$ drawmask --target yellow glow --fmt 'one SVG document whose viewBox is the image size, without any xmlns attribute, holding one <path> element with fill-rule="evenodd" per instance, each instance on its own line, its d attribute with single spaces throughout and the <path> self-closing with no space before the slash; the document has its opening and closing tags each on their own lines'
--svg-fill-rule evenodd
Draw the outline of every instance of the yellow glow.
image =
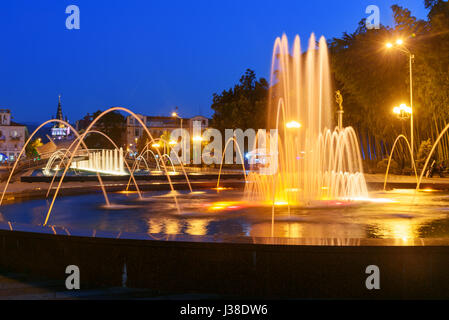
<svg viewBox="0 0 449 320">
<path fill-rule="evenodd" d="M 227 201 L 224 201 L 220 202 L 216 202 L 211 205 L 208 209 L 214 211 L 218 211 L 228 209 L 237 209 L 240 207 L 240 203 L 239 202 Z"/>
<path fill-rule="evenodd" d="M 288 202 L 284 201 L 275 201 L 275 206 L 283 206 L 288 205 Z"/>
<path fill-rule="evenodd" d="M 123 191 L 119 191 L 115 193 L 124 194 L 132 194 L 137 193 L 137 191 L 125 190 L 121 190 Z"/>
<path fill-rule="evenodd" d="M 155 148 L 159 148 L 160 146 L 160 144 L 159 143 L 156 143 L 152 144 L 152 147 Z"/>
<path fill-rule="evenodd" d="M 393 113 L 398 114 L 398 115 L 402 113 L 403 112 L 408 114 L 412 114 L 412 108 L 406 105 L 407 104 L 402 104 L 398 107 L 394 107 L 393 109 Z"/>
<path fill-rule="evenodd" d="M 165 222 L 165 233 L 168 234 L 176 234 L 180 233 L 180 228 L 179 223 L 175 220 L 169 220 Z"/>
<path fill-rule="evenodd" d="M 189 224 L 185 232 L 191 235 L 205 235 L 207 231 L 207 227 L 210 221 L 211 220 L 203 219 L 189 219 Z"/>
<path fill-rule="evenodd" d="M 233 188 L 220 187 L 216 187 L 218 188 L 213 188 L 211 189 L 219 191 L 232 189 Z"/>
<path fill-rule="evenodd" d="M 193 136 L 193 141 L 201 141 L 204 139 L 200 136 L 195 136 L 194 138 Z"/>
<path fill-rule="evenodd" d="M 402 45 L 403 44 L 403 40 L 402 39 L 398 39 L 396 42 L 397 45 Z"/>
<path fill-rule="evenodd" d="M 207 192 L 201 191 L 193 191 L 189 194 L 204 194 Z"/>
<path fill-rule="evenodd" d="M 301 126 L 301 124 L 295 121 L 291 121 L 287 123 L 286 126 L 288 128 L 300 128 Z"/>
<path fill-rule="evenodd" d="M 393 44 L 391 43 L 387 43 L 386 46 L 388 48 L 392 48 L 393 46 Z"/>
<path fill-rule="evenodd" d="M 170 140 L 169 143 L 169 145 L 175 145 L 178 143 L 174 140 Z"/>
<path fill-rule="evenodd" d="M 420 191 L 427 192 L 436 192 L 438 191 L 430 188 L 425 188 L 427 189 L 420 189 Z"/>
<path fill-rule="evenodd" d="M 175 112 L 172 112 L 172 117 L 176 117 L 179 115 Z"/>
</svg>

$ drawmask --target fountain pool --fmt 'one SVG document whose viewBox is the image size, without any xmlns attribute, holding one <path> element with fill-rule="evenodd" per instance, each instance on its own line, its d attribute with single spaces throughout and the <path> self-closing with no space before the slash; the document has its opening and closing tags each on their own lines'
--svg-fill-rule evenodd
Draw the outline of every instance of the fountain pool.
<svg viewBox="0 0 449 320">
<path fill-rule="evenodd" d="M 179 204 L 183 214 L 179 214 L 169 192 L 144 192 L 141 200 L 135 192 L 122 192 L 110 193 L 111 206 L 107 208 L 96 194 L 62 197 L 56 204 L 48 225 L 62 228 L 73 234 L 79 231 L 85 231 L 90 235 L 94 230 L 108 232 L 113 238 L 120 233 L 128 233 L 151 239 L 184 239 L 183 236 L 194 236 L 200 241 L 221 241 L 220 239 L 246 238 L 250 239 L 267 237 L 273 232 L 272 242 L 280 238 L 301 239 L 302 243 L 319 244 L 329 244 L 328 239 L 334 239 L 335 244 L 354 244 L 355 239 L 389 239 L 400 245 L 410 245 L 414 241 L 427 238 L 449 239 L 449 219 L 447 207 L 449 203 L 449 195 L 437 192 L 429 192 L 401 189 L 384 192 L 370 192 L 371 198 L 365 201 L 349 202 L 337 200 L 322 202 L 318 205 L 305 208 L 293 208 L 289 211 L 285 205 L 278 205 L 276 209 L 276 219 L 272 225 L 271 204 L 263 205 L 242 201 L 242 190 L 225 189 L 218 192 L 214 190 L 197 191 L 192 193 L 177 191 Z M 48 205 L 48 200 L 39 199 L 19 203 L 3 205 L 0 211 L 0 222 L 12 221 L 12 227 L 16 224 L 38 225 L 43 223 Z"/>
</svg>

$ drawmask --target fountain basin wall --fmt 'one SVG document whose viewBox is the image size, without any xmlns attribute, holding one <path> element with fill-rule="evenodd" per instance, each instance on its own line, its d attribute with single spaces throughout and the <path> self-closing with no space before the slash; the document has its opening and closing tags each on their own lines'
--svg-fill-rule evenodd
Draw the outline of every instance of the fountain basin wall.
<svg viewBox="0 0 449 320">
<path fill-rule="evenodd" d="M 379 246 L 328 246 L 272 245 L 248 243 L 206 243 L 98 238 L 57 235 L 29 232 L 0 230 L 0 268 L 50 277 L 64 281 L 66 266 L 74 264 L 80 267 L 82 288 L 93 286 L 121 286 L 124 264 L 126 263 L 128 287 L 149 288 L 161 293 L 185 293 L 196 292 L 245 297 L 289 298 L 449 298 L 449 246 L 439 244 L 435 246 L 391 246 L 386 242 Z M 365 286 L 365 267 L 373 264 L 380 267 L 380 290 L 367 290 Z"/>
</svg>

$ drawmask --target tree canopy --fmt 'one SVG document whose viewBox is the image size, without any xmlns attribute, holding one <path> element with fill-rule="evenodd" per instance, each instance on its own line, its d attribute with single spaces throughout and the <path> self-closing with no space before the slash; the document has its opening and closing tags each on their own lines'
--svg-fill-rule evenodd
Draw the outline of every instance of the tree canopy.
<svg viewBox="0 0 449 320">
<path fill-rule="evenodd" d="M 385 44 L 400 38 L 413 55 L 413 102 L 415 150 L 418 150 L 420 142 L 428 139 L 435 140 L 437 135 L 448 122 L 449 114 L 449 3 L 439 0 L 426 0 L 425 4 L 429 11 L 427 20 L 418 20 L 408 9 L 395 5 L 391 6 L 395 22 L 393 27 L 382 26 L 376 30 L 367 30 L 363 19 L 354 33 L 350 34 L 344 33 L 341 37 L 330 39 L 329 44 L 332 68 L 336 86 L 345 98 L 345 124 L 355 127 L 362 139 L 369 136 L 374 139 L 367 148 L 378 155 L 385 152 L 385 145 L 391 145 L 394 139 L 401 131 L 401 127 L 406 128 L 404 133 L 409 134 L 409 125 L 401 126 L 400 121 L 392 113 L 392 108 L 403 102 L 410 106 L 409 56 L 398 50 L 386 48 Z M 440 157 L 448 158 L 447 146 L 449 139 L 444 140 L 440 149 Z"/>
<path fill-rule="evenodd" d="M 98 120 L 94 127 L 98 130 L 104 133 L 110 137 L 119 147 L 125 145 L 126 119 L 119 111 L 113 111 L 108 113 Z M 95 148 L 99 149 L 104 148 L 109 149 L 113 148 L 112 144 L 105 138 L 101 136 L 93 134 L 91 134 L 86 137 L 85 142 L 89 148 Z M 92 115 L 94 119 L 103 112 L 99 110 Z"/>
<path fill-rule="evenodd" d="M 220 94 L 213 93 L 213 102 L 211 107 L 214 111 L 211 123 L 213 127 L 222 131 L 227 128 L 239 128 L 245 130 L 249 128 L 264 128 L 266 125 L 266 119 L 267 101 L 269 84 L 266 79 L 262 78 L 257 80 L 254 70 L 247 69 L 245 73 L 240 79 L 239 83 L 232 88 L 225 90 Z"/>
</svg>

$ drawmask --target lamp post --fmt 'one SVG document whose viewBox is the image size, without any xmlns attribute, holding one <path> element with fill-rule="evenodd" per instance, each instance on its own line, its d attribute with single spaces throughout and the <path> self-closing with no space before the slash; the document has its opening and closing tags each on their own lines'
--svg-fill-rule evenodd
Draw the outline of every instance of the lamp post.
<svg viewBox="0 0 449 320">
<path fill-rule="evenodd" d="M 179 117 L 177 110 L 178 110 L 178 107 L 176 107 L 176 111 L 171 113 L 172 117 L 180 119 L 181 134 L 182 142 L 182 154 L 184 158 L 185 146 L 184 136 L 183 127 L 183 118 Z"/>
<path fill-rule="evenodd" d="M 393 108 L 393 113 L 397 115 L 398 119 L 402 120 L 403 121 L 408 119 L 411 118 L 412 114 L 412 108 L 405 105 L 406 104 L 401 104 L 400 106 L 396 107 Z M 405 135 L 404 129 L 403 122 L 402 123 L 402 130 Z"/>
<path fill-rule="evenodd" d="M 414 57 L 414 53 L 413 55 L 410 50 L 404 45 L 404 41 L 402 39 L 398 39 L 395 43 L 396 44 L 388 43 L 386 45 L 387 48 L 395 48 L 400 51 L 408 55 L 409 57 L 409 65 L 410 87 L 410 115 L 411 137 L 411 150 L 412 156 L 413 158 L 414 151 L 414 145 L 413 112 L 413 86 L 412 69 L 412 65 Z M 414 161 L 413 159 L 411 160 Z"/>
</svg>

